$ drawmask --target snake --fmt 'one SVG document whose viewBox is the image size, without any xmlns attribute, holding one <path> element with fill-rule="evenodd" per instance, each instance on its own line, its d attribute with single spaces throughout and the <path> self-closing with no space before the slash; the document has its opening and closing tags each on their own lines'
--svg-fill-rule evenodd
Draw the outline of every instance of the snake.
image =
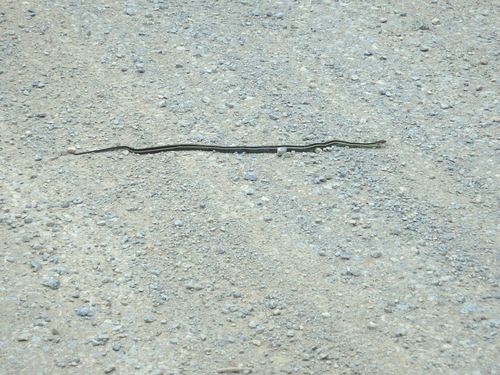
<svg viewBox="0 0 500 375">
<path fill-rule="evenodd" d="M 176 144 L 161 146 L 142 148 L 134 148 L 129 146 L 121 145 L 88 151 L 78 152 L 72 154 L 79 155 L 108 152 L 122 150 L 126 150 L 132 153 L 139 154 L 152 154 L 173 151 L 206 151 L 224 153 L 262 153 L 295 152 L 314 152 L 318 149 L 322 150 L 332 147 L 365 148 L 378 148 L 383 146 L 387 141 L 381 140 L 373 142 L 361 143 L 338 140 L 330 140 L 330 141 L 305 145 L 282 145 L 260 146 L 226 146 L 195 144 Z"/>
</svg>

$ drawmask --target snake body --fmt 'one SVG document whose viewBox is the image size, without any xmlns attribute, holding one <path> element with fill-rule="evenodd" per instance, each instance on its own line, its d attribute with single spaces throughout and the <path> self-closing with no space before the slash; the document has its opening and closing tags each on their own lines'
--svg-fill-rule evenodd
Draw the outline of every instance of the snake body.
<svg viewBox="0 0 500 375">
<path fill-rule="evenodd" d="M 367 148 L 378 148 L 387 142 L 384 140 L 374 142 L 364 143 L 360 143 L 337 140 L 332 140 L 321 143 L 316 143 L 305 145 L 288 145 L 266 146 L 225 146 L 194 144 L 177 144 L 144 148 L 133 148 L 125 145 L 121 145 L 100 149 L 75 153 L 75 155 L 81 155 L 86 154 L 107 152 L 121 150 L 126 150 L 133 153 L 140 154 L 150 154 L 173 151 L 207 151 L 223 153 L 276 153 L 282 150 L 289 152 L 313 152 L 319 149 L 324 149 L 332 147 Z"/>
</svg>

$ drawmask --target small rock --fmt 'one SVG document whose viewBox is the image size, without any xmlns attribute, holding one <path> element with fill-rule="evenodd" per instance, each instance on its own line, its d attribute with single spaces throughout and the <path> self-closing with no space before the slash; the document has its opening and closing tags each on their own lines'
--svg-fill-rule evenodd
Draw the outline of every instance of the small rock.
<svg viewBox="0 0 500 375">
<path fill-rule="evenodd" d="M 60 285 L 60 281 L 56 279 L 50 278 L 52 279 L 50 279 L 46 281 L 42 282 L 42 285 L 49 287 L 54 290 L 55 290 L 59 289 Z"/>
<path fill-rule="evenodd" d="M 482 196 L 481 195 L 477 195 L 477 197 L 476 195 L 472 201 L 472 203 L 474 203 L 478 204 L 483 202 Z"/>
<path fill-rule="evenodd" d="M 327 360 L 329 356 L 327 355 L 329 354 L 325 353 L 320 352 L 318 355 L 318 358 L 321 360 Z"/>
<path fill-rule="evenodd" d="M 404 329 L 402 329 L 397 331 L 396 330 L 395 335 L 396 337 L 400 337 L 405 336 L 407 335 L 407 331 Z"/>
<path fill-rule="evenodd" d="M 420 51 L 425 52 L 429 51 L 429 47 L 426 45 L 421 45 L 420 47 Z"/>
<path fill-rule="evenodd" d="M 30 339 L 32 335 L 29 333 L 22 333 L 17 337 L 17 341 L 21 342 L 24 341 L 29 341 L 29 339 Z"/>
<path fill-rule="evenodd" d="M 77 310 L 77 315 L 82 316 L 93 316 L 93 314 L 90 308 L 84 307 Z"/>
<path fill-rule="evenodd" d="M 282 156 L 287 152 L 287 148 L 285 147 L 279 147 L 277 150 L 277 156 Z"/>
<path fill-rule="evenodd" d="M 243 178 L 244 176 L 244 179 L 251 181 L 256 181 L 258 178 L 256 174 L 252 172 L 245 172 Z"/>
<path fill-rule="evenodd" d="M 39 262 L 35 261 L 31 261 L 30 263 L 31 269 L 32 267 L 33 272 L 37 272 L 41 268 L 41 264 Z"/>
</svg>

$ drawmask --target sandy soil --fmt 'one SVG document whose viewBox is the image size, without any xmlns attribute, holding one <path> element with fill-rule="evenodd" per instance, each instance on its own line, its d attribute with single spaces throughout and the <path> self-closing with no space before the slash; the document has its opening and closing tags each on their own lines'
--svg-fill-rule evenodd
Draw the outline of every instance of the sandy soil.
<svg viewBox="0 0 500 375">
<path fill-rule="evenodd" d="M 2 1 L 0 5 L 0 202 L 1 272 L 0 374 L 215 374 L 219 373 L 298 374 L 498 374 L 500 312 L 499 269 L 499 6 L 491 1 L 398 1 L 376 2 L 299 1 L 23 1 Z M 249 155 L 188 152 L 137 155 L 122 151 L 78 156 L 67 153 L 119 145 L 146 147 L 177 143 L 233 145 L 307 144 L 331 139 L 359 142 L 387 139 L 386 147 L 379 149 L 335 149 L 328 152 Z"/>
</svg>

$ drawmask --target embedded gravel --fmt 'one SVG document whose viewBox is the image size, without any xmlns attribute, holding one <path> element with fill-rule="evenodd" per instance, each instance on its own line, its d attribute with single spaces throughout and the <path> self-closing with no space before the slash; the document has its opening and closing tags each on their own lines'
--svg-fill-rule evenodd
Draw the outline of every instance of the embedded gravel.
<svg viewBox="0 0 500 375">
<path fill-rule="evenodd" d="M 499 138 L 499 5 L 491 1 L 418 1 L 354 2 L 322 1 L 222 1 L 136 0 L 128 2 L 55 0 L 0 3 L 0 202 L 1 272 L 0 374 L 207 374 L 228 373 L 281 374 L 499 374 Z M 144 147 L 178 143 L 233 145 L 306 144 L 334 139 L 363 142 L 387 139 L 384 149 L 339 149 L 309 154 L 224 154 L 197 152 L 175 152 L 141 156 L 122 151 L 76 156 L 68 153 L 118 145 Z"/>
</svg>

